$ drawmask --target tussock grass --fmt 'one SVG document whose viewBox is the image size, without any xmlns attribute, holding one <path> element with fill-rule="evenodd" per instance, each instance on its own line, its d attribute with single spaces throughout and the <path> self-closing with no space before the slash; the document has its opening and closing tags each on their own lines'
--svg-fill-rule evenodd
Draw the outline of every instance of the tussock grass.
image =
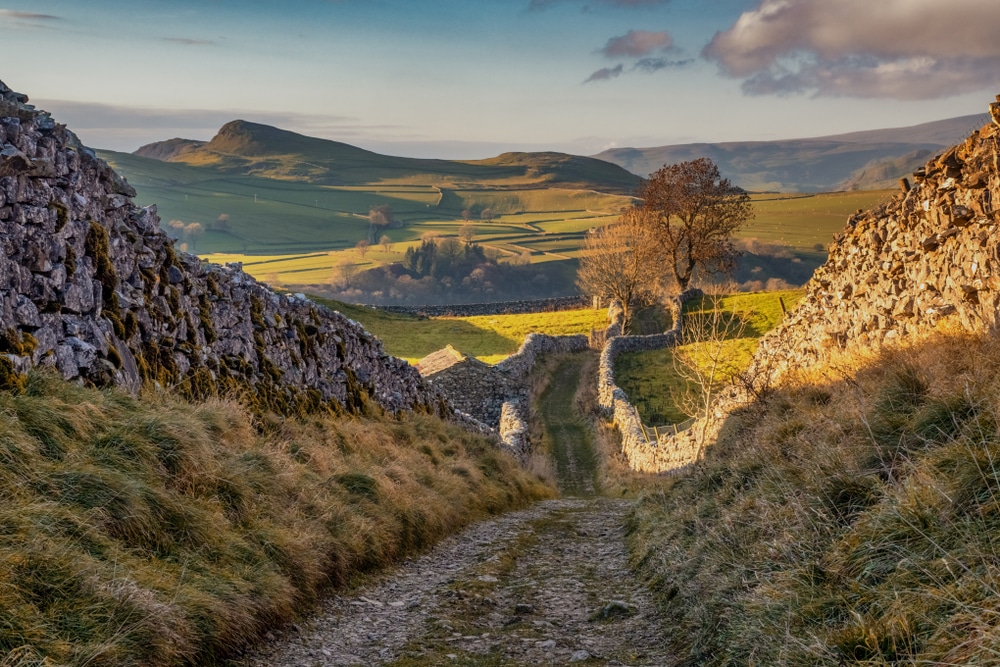
<svg viewBox="0 0 1000 667">
<path fill-rule="evenodd" d="M 679 665 L 799 665 L 996 664 L 1000 658 L 1000 434 L 1000 340 L 941 334 L 913 348 L 887 352 L 875 358 L 842 360 L 822 374 L 803 377 L 778 389 L 766 405 L 755 405 L 731 419 L 719 441 L 692 474 L 669 480 L 645 497 L 632 520 L 630 542 L 636 562 L 649 577 L 664 605 Z"/>
<path fill-rule="evenodd" d="M 41 373 L 30 375 L 23 394 L 0 393 L 0 657 L 0 665 L 163 665 L 206 664 L 245 646 L 266 630 L 309 608 L 326 588 L 346 583 L 357 573 L 396 561 L 471 521 L 552 493 L 487 441 L 424 415 L 377 419 L 320 419 L 254 424 L 239 403 L 216 401 L 196 405 L 162 394 L 138 398 L 77 387 Z"/>
</svg>

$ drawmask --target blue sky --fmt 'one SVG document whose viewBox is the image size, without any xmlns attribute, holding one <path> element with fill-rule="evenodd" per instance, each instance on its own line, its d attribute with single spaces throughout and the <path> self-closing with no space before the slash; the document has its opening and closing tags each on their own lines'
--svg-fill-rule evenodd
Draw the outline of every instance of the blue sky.
<svg viewBox="0 0 1000 667">
<path fill-rule="evenodd" d="M 487 157 L 506 150 L 557 150 L 589 155 L 613 146 L 650 146 L 698 141 L 769 140 L 899 126 L 982 112 L 1000 87 L 1000 4 L 995 0 L 173 0 L 0 0 L 0 39 L 5 51 L 0 79 L 70 126 L 91 146 L 124 150 L 175 136 L 207 140 L 225 121 L 242 118 L 399 155 L 464 158 Z"/>
</svg>

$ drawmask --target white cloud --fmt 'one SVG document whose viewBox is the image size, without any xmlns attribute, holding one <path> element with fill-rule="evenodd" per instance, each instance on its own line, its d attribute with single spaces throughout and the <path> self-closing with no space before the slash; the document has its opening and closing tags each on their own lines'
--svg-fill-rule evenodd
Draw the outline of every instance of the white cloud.
<svg viewBox="0 0 1000 667">
<path fill-rule="evenodd" d="M 1000 24 L 1000 3 L 993 0 L 808 0 L 761 0 L 757 8 L 743 13 L 728 30 L 717 33 L 703 51 L 703 56 L 716 62 L 724 74 L 743 80 L 743 89 L 749 94 L 780 94 L 812 92 L 818 95 L 905 99 L 924 99 L 944 97 L 1000 85 L 1000 41 L 995 28 Z"/>
<path fill-rule="evenodd" d="M 215 41 L 211 40 L 180 37 L 164 37 L 162 41 L 188 46 L 215 46 L 219 44 Z"/>
<path fill-rule="evenodd" d="M 33 21 L 47 21 L 60 20 L 60 17 L 53 15 L 41 13 L 19 11 L 6 9 L 0 9 L 0 18 L 6 18 L 18 20 Z"/>
<path fill-rule="evenodd" d="M 30 12 L 5 9 L 0 9 L 0 26 L 14 29 L 25 30 L 54 29 L 62 19 L 61 17 L 49 14 L 34 12 Z"/>
</svg>

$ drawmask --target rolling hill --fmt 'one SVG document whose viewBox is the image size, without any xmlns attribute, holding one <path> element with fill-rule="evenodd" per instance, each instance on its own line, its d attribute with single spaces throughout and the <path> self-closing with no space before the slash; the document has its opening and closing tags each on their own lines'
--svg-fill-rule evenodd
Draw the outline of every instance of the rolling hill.
<svg viewBox="0 0 1000 667">
<path fill-rule="evenodd" d="M 640 179 L 623 168 L 599 159 L 556 153 L 507 153 L 491 159 L 471 161 L 408 158 L 383 155 L 340 142 L 310 137 L 270 126 L 238 120 L 224 125 L 209 142 L 201 142 L 177 138 L 144 146 L 134 153 L 138 156 L 195 166 L 212 167 L 225 172 L 279 179 L 296 180 L 325 185 L 395 184 L 424 184 L 451 187 L 468 184 L 498 188 L 553 187 L 594 190 L 616 194 L 632 194 Z"/>
<path fill-rule="evenodd" d="M 868 190 L 895 187 L 896 181 L 985 122 L 983 116 L 971 115 L 906 127 L 857 132 L 813 138 L 752 142 L 696 143 L 643 148 L 614 148 L 593 156 L 614 163 L 644 177 L 664 165 L 707 156 L 718 164 L 722 174 L 738 185 L 752 191 L 797 192 L 827 192 L 851 189 Z"/>
</svg>

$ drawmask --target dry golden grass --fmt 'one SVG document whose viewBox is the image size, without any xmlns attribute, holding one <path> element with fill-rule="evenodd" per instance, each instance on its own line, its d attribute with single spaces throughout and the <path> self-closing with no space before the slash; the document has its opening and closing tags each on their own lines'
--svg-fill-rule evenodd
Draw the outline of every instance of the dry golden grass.
<svg viewBox="0 0 1000 667">
<path fill-rule="evenodd" d="M 141 399 L 72 386 L 44 374 L 34 374 L 23 394 L 0 393 L 0 657 L 0 665 L 204 665 L 252 642 L 264 631 L 308 609 L 328 587 L 344 584 L 356 574 L 404 558 L 472 520 L 550 495 L 551 489 L 519 469 L 514 460 L 484 440 L 427 416 L 274 422 L 260 429 L 238 403 L 217 401 L 194 405 L 160 393 Z"/>
<path fill-rule="evenodd" d="M 662 597 L 679 665 L 797 665 L 996 664 L 1000 658 L 1000 378 L 1000 340 L 942 333 L 914 347 L 867 358 L 845 359 L 779 388 L 766 404 L 751 406 L 731 419 L 722 438 L 692 474 L 668 481 L 645 497 L 634 518 L 630 540 L 636 560 Z"/>
</svg>

